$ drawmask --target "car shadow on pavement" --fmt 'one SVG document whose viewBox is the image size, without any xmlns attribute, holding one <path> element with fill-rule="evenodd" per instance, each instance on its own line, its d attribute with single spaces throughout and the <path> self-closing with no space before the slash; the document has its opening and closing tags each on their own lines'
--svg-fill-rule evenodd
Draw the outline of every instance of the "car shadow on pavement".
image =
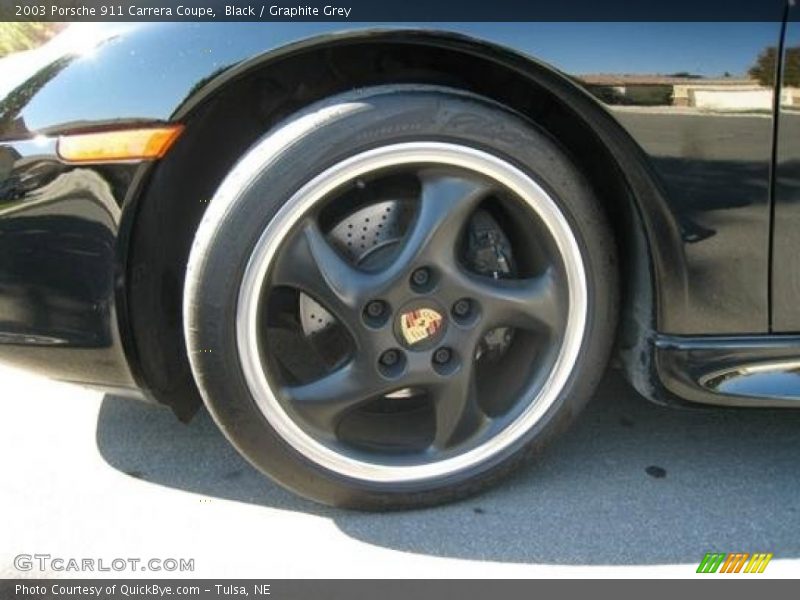
<svg viewBox="0 0 800 600">
<path fill-rule="evenodd" d="M 170 411 L 111 396 L 105 398 L 98 418 L 97 441 L 101 455 L 113 467 L 143 481 L 214 497 L 330 517 L 345 534 L 365 542 L 401 551 L 447 557 L 509 562 L 576 565 L 637 565 L 697 563 L 706 552 L 773 552 L 777 558 L 800 558 L 800 410 L 678 410 L 656 406 L 637 396 L 618 374 L 609 374 L 577 423 L 532 464 L 494 490 L 462 502 L 425 510 L 380 514 L 358 513 L 319 506 L 290 494 L 259 474 L 231 448 L 204 410 L 187 426 L 178 423 Z"/>
</svg>

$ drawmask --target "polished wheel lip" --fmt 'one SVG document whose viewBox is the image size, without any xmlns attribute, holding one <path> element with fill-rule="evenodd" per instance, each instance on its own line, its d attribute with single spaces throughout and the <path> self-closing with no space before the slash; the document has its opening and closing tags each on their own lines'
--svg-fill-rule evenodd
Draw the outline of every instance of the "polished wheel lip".
<svg viewBox="0 0 800 600">
<path fill-rule="evenodd" d="M 258 407 L 275 431 L 300 454 L 321 467 L 353 479 L 377 483 L 401 483 L 423 481 L 447 476 L 480 465 L 515 443 L 539 422 L 556 400 L 568 381 L 580 353 L 588 318 L 588 295 L 585 268 L 580 248 L 566 218 L 552 197 L 534 180 L 514 165 L 490 153 L 467 146 L 445 142 L 421 141 L 386 145 L 347 158 L 316 176 L 293 195 L 280 209 L 259 238 L 248 262 L 240 285 L 236 316 L 236 337 L 240 364 L 248 387 Z M 552 369 L 535 397 L 513 422 L 484 443 L 463 453 L 433 462 L 414 465 L 387 465 L 346 456 L 324 445 L 304 431 L 285 411 L 268 381 L 261 359 L 258 328 L 260 300 L 269 268 L 287 234 L 325 196 L 354 178 L 385 168 L 424 163 L 458 167 L 481 174 L 500 183 L 526 202 L 548 229 L 555 242 L 563 262 L 570 299 L 562 344 Z M 238 175 L 225 181 L 218 193 L 232 197 L 244 192 L 252 181 L 274 158 L 274 146 L 262 144 L 252 150 L 240 167 L 246 165 L 246 172 L 237 169 Z"/>
</svg>

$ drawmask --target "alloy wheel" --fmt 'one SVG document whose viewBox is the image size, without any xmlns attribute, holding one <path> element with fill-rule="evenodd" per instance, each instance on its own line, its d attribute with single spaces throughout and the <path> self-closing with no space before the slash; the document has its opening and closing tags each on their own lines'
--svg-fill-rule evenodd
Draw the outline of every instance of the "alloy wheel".
<svg viewBox="0 0 800 600">
<path fill-rule="evenodd" d="M 239 292 L 236 320 L 237 347 L 246 383 L 265 418 L 291 447 L 320 466 L 350 478 L 379 482 L 405 482 L 443 476 L 470 467 L 514 444 L 542 418 L 563 388 L 580 351 L 586 325 L 587 283 L 581 254 L 568 222 L 552 197 L 533 178 L 504 158 L 467 146 L 432 141 L 400 143 L 372 149 L 335 164 L 310 180 L 285 203 L 261 236 L 246 267 Z M 469 261 L 469 238 L 482 228 L 489 240 Z M 353 214 L 363 215 L 371 224 L 353 222 Z"/>
</svg>

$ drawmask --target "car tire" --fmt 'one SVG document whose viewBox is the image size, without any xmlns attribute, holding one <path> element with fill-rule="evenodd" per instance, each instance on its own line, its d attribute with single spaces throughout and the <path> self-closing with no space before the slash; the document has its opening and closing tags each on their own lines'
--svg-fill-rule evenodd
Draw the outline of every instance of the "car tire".
<svg viewBox="0 0 800 600">
<path fill-rule="evenodd" d="M 556 140 L 527 118 L 490 100 L 454 89 L 397 84 L 363 89 L 324 100 L 283 121 L 246 152 L 216 192 L 197 231 L 189 260 L 184 296 L 184 331 L 192 370 L 208 410 L 228 440 L 254 467 L 301 496 L 330 505 L 372 510 L 418 507 L 454 500 L 484 490 L 545 446 L 574 419 L 595 389 L 605 369 L 615 334 L 619 304 L 615 248 L 609 226 L 588 182 Z M 394 194 L 403 198 L 396 206 L 413 213 L 383 250 L 348 258 L 344 239 L 331 241 L 357 207 L 365 215 Z M 302 349 L 318 339 L 294 304 L 306 294 L 330 317 L 348 349 L 332 363 L 315 357 L 319 379 L 304 380 L 307 357 L 332 351 L 334 343 L 325 341 L 318 353 Z M 454 312 L 457 293 L 468 295 L 475 314 L 460 321 Z M 299 346 L 276 341 L 283 325 Z M 381 307 L 364 304 L 372 285 Z M 491 215 L 476 225 L 475 211 Z M 390 420 L 389 433 L 372 434 Z M 500 330 L 503 343 L 486 341 Z M 475 270 L 488 260 L 490 272 Z M 383 395 L 391 384 L 401 388 Z M 371 322 L 372 312 L 384 317 Z"/>
</svg>

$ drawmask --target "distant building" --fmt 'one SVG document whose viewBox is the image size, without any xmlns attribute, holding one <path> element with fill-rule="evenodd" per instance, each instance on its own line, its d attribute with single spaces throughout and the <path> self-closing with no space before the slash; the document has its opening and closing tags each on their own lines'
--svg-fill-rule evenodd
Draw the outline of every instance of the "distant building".
<svg viewBox="0 0 800 600">
<path fill-rule="evenodd" d="M 578 78 L 589 91 L 607 103 L 621 105 L 692 107 L 711 110 L 763 110 L 768 111 L 772 109 L 773 93 L 770 88 L 762 86 L 756 80 L 744 78 L 719 78 L 715 79 L 687 76 L 682 77 L 626 74 L 622 75 L 588 74 Z M 785 88 L 782 93 L 782 105 L 786 107 L 800 107 L 800 88 Z"/>
</svg>

